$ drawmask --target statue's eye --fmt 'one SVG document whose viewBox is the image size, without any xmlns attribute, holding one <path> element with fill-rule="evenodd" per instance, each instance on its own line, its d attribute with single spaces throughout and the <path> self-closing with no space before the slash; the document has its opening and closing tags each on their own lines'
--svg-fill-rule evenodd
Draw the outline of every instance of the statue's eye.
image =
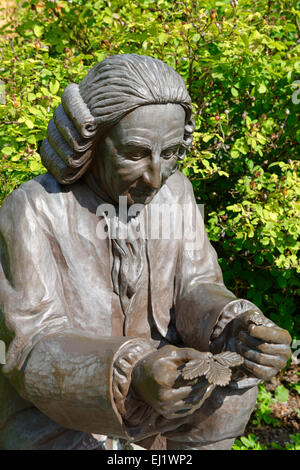
<svg viewBox="0 0 300 470">
<path fill-rule="evenodd" d="M 180 145 L 176 145 L 178 146 L 172 147 L 163 151 L 161 155 L 162 157 L 163 158 L 167 160 L 173 157 L 177 157 L 177 155 L 181 146 Z"/>
<path fill-rule="evenodd" d="M 147 149 L 140 148 L 136 149 L 130 149 L 129 151 L 125 152 L 125 158 L 131 160 L 139 160 L 147 157 L 148 156 L 149 156 L 150 151 Z"/>
</svg>

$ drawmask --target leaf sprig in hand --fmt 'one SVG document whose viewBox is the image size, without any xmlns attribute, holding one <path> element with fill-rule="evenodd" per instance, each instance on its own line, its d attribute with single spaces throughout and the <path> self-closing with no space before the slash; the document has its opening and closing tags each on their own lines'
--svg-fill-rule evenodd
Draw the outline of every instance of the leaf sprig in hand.
<svg viewBox="0 0 300 470">
<path fill-rule="evenodd" d="M 231 368 L 240 365 L 244 362 L 243 358 L 239 354 L 232 352 L 225 352 L 213 356 L 211 353 L 199 353 L 199 359 L 195 359 L 187 362 L 182 370 L 182 377 L 186 380 L 191 380 L 204 375 L 210 384 L 221 386 L 225 386 L 229 384 L 232 373 Z"/>
</svg>

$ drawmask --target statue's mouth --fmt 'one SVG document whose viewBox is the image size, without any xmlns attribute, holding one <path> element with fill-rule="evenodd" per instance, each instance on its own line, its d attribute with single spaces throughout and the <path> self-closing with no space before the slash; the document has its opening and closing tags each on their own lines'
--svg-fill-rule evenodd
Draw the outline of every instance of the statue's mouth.
<svg viewBox="0 0 300 470">
<path fill-rule="evenodd" d="M 138 183 L 137 185 L 131 188 L 130 189 L 129 191 L 133 198 L 134 197 L 142 197 L 147 198 L 154 195 L 157 191 L 157 190 L 145 185 L 146 184 L 140 184 Z"/>
<path fill-rule="evenodd" d="M 134 195 L 143 196 L 147 197 L 152 195 L 156 190 L 148 190 L 135 188 L 130 192 Z"/>
<path fill-rule="evenodd" d="M 130 189 L 129 196 L 132 204 L 136 203 L 137 204 L 148 204 L 153 198 L 157 192 L 157 190 L 149 190 L 149 189 L 145 191 L 143 188 L 143 190 L 135 188 L 131 190 Z"/>
</svg>

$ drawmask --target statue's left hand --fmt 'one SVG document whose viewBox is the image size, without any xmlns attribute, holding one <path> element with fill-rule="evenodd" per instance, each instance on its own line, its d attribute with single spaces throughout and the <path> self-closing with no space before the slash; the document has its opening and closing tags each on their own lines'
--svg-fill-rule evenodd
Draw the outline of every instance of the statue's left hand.
<svg viewBox="0 0 300 470">
<path fill-rule="evenodd" d="M 249 310 L 236 317 L 233 323 L 233 336 L 234 348 L 244 359 L 243 369 L 245 368 L 258 378 L 264 380 L 269 380 L 279 372 L 285 365 L 291 354 L 290 345 L 291 341 L 291 337 L 288 331 L 277 326 L 265 317 L 260 312 Z"/>
<path fill-rule="evenodd" d="M 142 358 L 134 367 L 131 381 L 133 389 L 138 397 L 167 419 L 174 419 L 192 414 L 201 407 L 203 403 L 216 386 L 208 382 L 205 377 L 199 377 L 195 383 L 190 383 L 181 377 L 180 367 L 193 360 L 207 362 L 213 355 L 209 353 L 202 353 L 191 348 L 180 348 L 170 345 L 166 345 Z"/>
</svg>

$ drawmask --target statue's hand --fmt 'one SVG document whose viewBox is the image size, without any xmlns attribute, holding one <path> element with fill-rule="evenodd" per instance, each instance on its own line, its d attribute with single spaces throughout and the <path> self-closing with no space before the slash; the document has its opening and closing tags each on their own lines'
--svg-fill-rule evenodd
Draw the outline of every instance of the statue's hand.
<svg viewBox="0 0 300 470">
<path fill-rule="evenodd" d="M 216 385 L 208 383 L 205 377 L 201 377 L 191 382 L 186 381 L 181 377 L 180 367 L 192 360 L 198 360 L 202 354 L 204 359 L 208 356 L 213 356 L 209 353 L 202 353 L 190 348 L 179 348 L 169 345 L 162 348 L 148 355 L 138 362 L 134 368 L 132 375 L 132 384 L 133 388 L 139 397 L 165 418 L 170 419 L 178 418 L 189 415 L 199 408 L 214 389 Z"/>
<path fill-rule="evenodd" d="M 258 311 L 248 310 L 237 317 L 233 322 L 233 332 L 234 348 L 244 359 L 243 368 L 249 371 L 255 376 L 263 380 L 269 380 L 279 372 L 285 365 L 291 354 L 289 346 L 291 342 L 291 338 L 288 331 L 277 326 Z"/>
</svg>

